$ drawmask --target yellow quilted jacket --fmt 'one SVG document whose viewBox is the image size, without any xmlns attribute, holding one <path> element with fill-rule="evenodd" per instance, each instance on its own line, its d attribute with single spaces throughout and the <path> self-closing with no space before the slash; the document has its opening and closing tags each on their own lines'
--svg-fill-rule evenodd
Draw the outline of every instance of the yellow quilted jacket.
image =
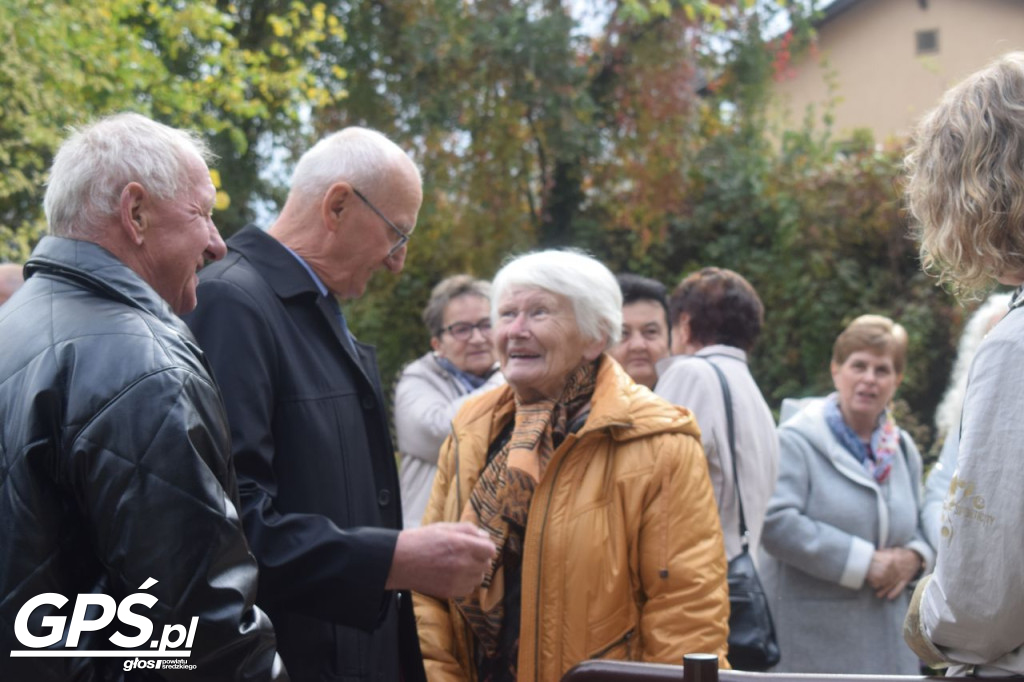
<svg viewBox="0 0 1024 682">
<path fill-rule="evenodd" d="M 684 653 L 716 653 L 724 668 L 729 611 L 725 553 L 717 510 L 696 423 L 690 411 L 665 402 L 631 380 L 615 361 L 604 355 L 599 368 L 590 414 L 583 427 L 565 440 L 555 452 L 532 498 L 524 546 L 518 680 L 555 682 L 577 662 L 597 658 L 681 664 Z M 514 398 L 507 385 L 468 402 L 457 416 L 442 448 L 438 472 L 423 523 L 457 520 L 485 463 L 488 446 L 514 414 Z M 474 680 L 473 639 L 467 624 L 451 602 L 417 594 L 414 598 L 418 630 L 429 681 Z"/>
</svg>

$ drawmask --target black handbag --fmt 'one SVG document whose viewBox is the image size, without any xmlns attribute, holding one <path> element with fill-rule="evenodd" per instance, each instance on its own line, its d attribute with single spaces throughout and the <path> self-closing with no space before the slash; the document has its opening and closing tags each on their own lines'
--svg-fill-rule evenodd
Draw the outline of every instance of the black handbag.
<svg viewBox="0 0 1024 682">
<path fill-rule="evenodd" d="M 731 394 L 723 372 L 711 361 L 707 360 L 718 376 L 722 388 L 727 418 L 729 446 L 738 506 L 742 552 L 729 562 L 727 579 L 729 591 L 730 611 L 728 643 L 729 647 L 728 660 L 733 669 L 749 671 L 764 671 L 779 663 L 780 651 L 767 597 L 757 574 L 755 565 L 749 553 L 749 542 L 739 485 L 735 454 L 735 441 L 732 410 Z"/>
</svg>

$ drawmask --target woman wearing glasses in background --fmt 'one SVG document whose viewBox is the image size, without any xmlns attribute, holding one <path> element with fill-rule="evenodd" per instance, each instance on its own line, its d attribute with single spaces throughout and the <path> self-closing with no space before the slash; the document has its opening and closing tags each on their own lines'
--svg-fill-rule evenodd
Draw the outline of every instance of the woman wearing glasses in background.
<svg viewBox="0 0 1024 682">
<path fill-rule="evenodd" d="M 432 350 L 404 368 L 396 387 L 395 402 L 395 424 L 398 446 L 401 453 L 400 480 L 404 528 L 418 527 L 430 494 L 436 470 L 440 446 L 449 432 L 451 422 L 461 405 L 471 396 L 502 384 L 505 380 L 497 369 L 495 352 L 491 336 L 490 303 L 490 284 L 463 274 L 446 278 L 436 285 L 423 312 L 423 319 L 431 335 Z"/>
</svg>

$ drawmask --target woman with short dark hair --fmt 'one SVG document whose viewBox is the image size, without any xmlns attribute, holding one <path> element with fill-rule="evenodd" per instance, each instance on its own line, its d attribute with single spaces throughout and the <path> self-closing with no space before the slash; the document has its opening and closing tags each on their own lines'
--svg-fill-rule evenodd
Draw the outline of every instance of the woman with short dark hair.
<svg viewBox="0 0 1024 682">
<path fill-rule="evenodd" d="M 757 557 L 764 514 L 774 486 L 778 463 L 778 448 L 774 418 L 749 369 L 748 356 L 763 326 L 764 308 L 753 286 L 740 274 L 724 268 L 706 267 L 685 277 L 676 288 L 669 301 L 672 324 L 672 356 L 658 363 L 658 380 L 654 391 L 670 402 L 691 409 L 697 417 L 724 533 L 727 557 L 731 560 L 740 554 L 745 541 L 752 556 Z M 730 422 L 721 380 L 728 386 L 733 418 Z M 747 529 L 747 537 L 740 536 L 740 495 Z M 734 435 L 732 449 L 729 442 L 730 427 Z"/>
<path fill-rule="evenodd" d="M 749 282 L 739 274 L 727 269 L 714 267 L 705 267 L 685 278 L 674 291 L 669 302 L 673 328 L 679 327 L 686 332 L 686 338 L 678 340 L 681 346 L 694 345 L 702 347 L 717 344 L 735 347 L 748 353 L 753 347 L 763 326 L 764 310 L 761 300 Z"/>
</svg>

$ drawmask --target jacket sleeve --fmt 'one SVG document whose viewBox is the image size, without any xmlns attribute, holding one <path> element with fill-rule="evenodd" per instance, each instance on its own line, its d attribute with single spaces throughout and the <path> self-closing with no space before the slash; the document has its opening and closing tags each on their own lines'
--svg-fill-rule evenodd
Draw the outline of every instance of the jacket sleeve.
<svg viewBox="0 0 1024 682">
<path fill-rule="evenodd" d="M 923 462 L 919 451 L 910 434 L 901 430 L 901 437 L 906 445 L 908 472 L 917 513 L 916 517 L 917 523 L 913 538 L 902 547 L 917 552 L 922 559 L 922 573 L 927 573 L 933 569 L 935 560 L 935 550 L 927 538 L 927 528 L 924 522 L 923 509 L 923 499 L 925 495 L 922 482 Z"/>
<path fill-rule="evenodd" d="M 470 680 L 470 675 L 459 660 L 456 651 L 455 628 L 457 624 L 453 622 L 448 601 L 416 592 L 413 597 L 417 628 L 427 678 L 432 682 L 453 682 Z M 453 440 L 450 436 L 442 445 L 438 471 L 435 477 L 432 492 L 422 520 L 423 525 L 445 521 L 457 521 L 457 518 L 449 518 L 445 510 L 452 486 L 459 485 L 455 475 L 453 462 L 454 450 Z"/>
<path fill-rule="evenodd" d="M 956 461 L 959 442 L 959 431 L 952 428 L 946 437 L 938 460 L 931 469 L 925 482 L 924 499 L 921 511 L 921 522 L 927 540 L 935 551 L 939 548 L 941 536 L 941 520 L 942 508 L 948 493 L 954 470 L 957 466 Z"/>
<path fill-rule="evenodd" d="M 158 600 L 150 611 L 154 640 L 167 624 L 189 625 L 193 617 L 198 617 L 190 661 L 198 666 L 188 677 L 205 680 L 287 680 L 276 652 L 272 624 L 254 603 L 257 586 L 257 564 L 248 549 L 232 495 L 235 478 L 229 462 L 227 426 L 217 390 L 207 379 L 182 368 L 151 374 L 130 386 L 88 423 L 70 445 L 67 476 L 80 508 L 90 517 L 98 559 L 107 567 L 111 593 L 118 601 L 131 593 L 149 593 Z"/>
<path fill-rule="evenodd" d="M 298 349 L 282 348 L 260 302 L 234 283 L 209 279 L 200 285 L 200 306 L 186 318 L 212 366 L 216 381 L 222 391 L 230 425 L 232 454 L 238 473 L 243 525 L 260 568 L 260 603 L 370 631 L 377 626 L 388 594 L 385 590 L 398 531 L 371 527 L 341 528 L 321 514 L 281 512 L 277 507 L 279 485 L 274 458 L 288 454 L 276 451 L 274 430 L 280 358 Z"/>
<path fill-rule="evenodd" d="M 966 664 L 990 664 L 1019 672 L 1024 638 L 1024 550 L 1020 540 L 1020 521 L 1024 516 L 1024 469 L 1019 465 L 1024 441 L 1024 423 L 1020 418 L 1020 405 L 1024 403 L 1024 372 L 1020 363 L 1021 342 L 1003 335 L 987 339 L 980 347 L 972 367 L 964 404 L 962 438 L 943 523 L 949 534 L 943 537 L 933 578 L 920 587 L 919 630 L 908 633 L 908 643 L 929 662 L 939 653 L 947 661 Z M 1011 657 L 1018 663 L 999 666 L 1002 658 Z M 910 635 L 917 635 L 919 646 L 914 646 Z"/>
<path fill-rule="evenodd" d="M 811 490 L 811 469 L 807 458 L 815 456 L 810 443 L 793 429 L 784 427 L 779 430 L 780 468 L 775 490 L 769 504 L 761 536 L 762 547 L 776 558 L 822 580 L 838 584 L 843 587 L 856 590 L 863 586 L 874 550 L 873 543 L 839 528 L 806 515 L 804 510 Z"/>
<path fill-rule="evenodd" d="M 395 393 L 395 426 L 398 448 L 404 456 L 413 456 L 433 464 L 437 464 L 440 446 L 450 431 L 451 423 L 461 406 L 470 398 L 504 383 L 503 375 L 497 370 L 483 386 L 469 393 L 453 396 L 455 388 L 445 391 L 439 385 L 443 378 L 428 376 L 425 370 L 410 367 L 403 373 L 396 386 Z"/>
<path fill-rule="evenodd" d="M 644 597 L 640 625 L 643 661 L 679 664 L 686 653 L 703 652 L 718 654 L 720 667 L 728 667 L 726 660 L 729 610 L 726 557 L 714 496 L 701 446 L 695 437 L 679 434 L 666 434 L 651 440 L 657 456 L 641 521 L 639 574 Z"/>
</svg>

